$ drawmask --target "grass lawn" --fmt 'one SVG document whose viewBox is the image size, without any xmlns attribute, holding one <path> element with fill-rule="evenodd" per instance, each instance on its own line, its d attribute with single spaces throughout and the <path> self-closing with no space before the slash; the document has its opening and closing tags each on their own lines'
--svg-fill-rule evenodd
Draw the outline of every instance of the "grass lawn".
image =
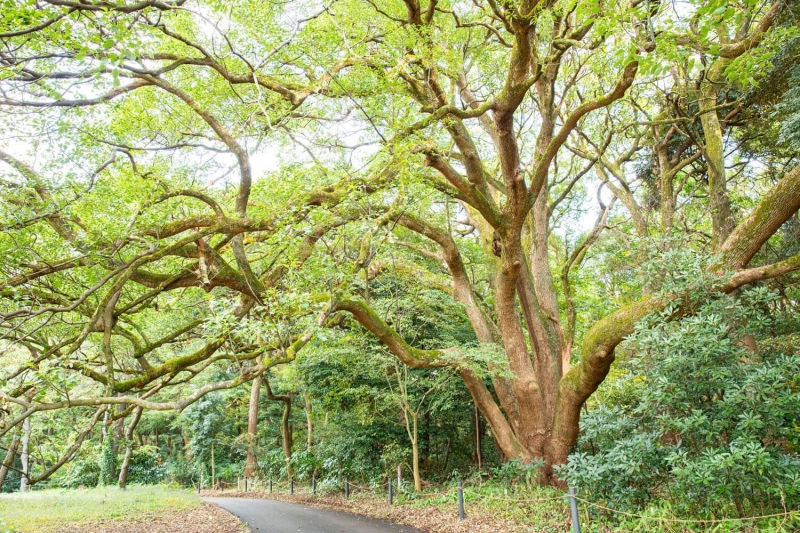
<svg viewBox="0 0 800 533">
<path fill-rule="evenodd" d="M 97 521 L 103 519 L 121 520 L 146 518 L 163 514 L 167 511 L 181 511 L 196 508 L 201 504 L 197 495 L 189 490 L 172 489 L 151 487 L 131 487 L 126 490 L 110 487 L 72 490 L 54 489 L 30 492 L 26 494 L 0 494 L 0 533 L 12 532 L 17 533 L 47 532 L 66 525 Z"/>
</svg>

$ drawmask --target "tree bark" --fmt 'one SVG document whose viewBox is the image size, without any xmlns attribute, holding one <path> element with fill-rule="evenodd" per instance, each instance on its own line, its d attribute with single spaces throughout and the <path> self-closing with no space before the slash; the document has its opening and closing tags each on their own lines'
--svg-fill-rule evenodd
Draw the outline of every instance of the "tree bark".
<svg viewBox="0 0 800 533">
<path fill-rule="evenodd" d="M 707 72 L 707 78 L 701 82 L 700 89 L 698 93 L 698 103 L 701 114 L 700 118 L 703 129 L 705 158 L 708 169 L 709 206 L 712 222 L 712 248 L 716 250 L 728 238 L 734 226 L 727 186 L 723 132 L 716 109 L 718 94 L 715 84 L 722 64 L 721 60 Z"/>
<path fill-rule="evenodd" d="M 476 405 L 474 409 L 475 431 L 475 462 L 479 471 L 482 469 L 482 425 L 479 410 Z"/>
<path fill-rule="evenodd" d="M 258 468 L 256 453 L 257 443 L 259 400 L 262 377 L 258 376 L 252 380 L 248 417 L 248 449 L 244 471 L 244 478 L 250 478 L 254 477 Z"/>
<path fill-rule="evenodd" d="M 291 408 L 291 396 L 287 394 L 273 394 L 268 378 L 265 374 L 263 379 L 268 399 L 275 401 L 280 401 L 284 403 L 284 408 L 281 425 L 282 433 L 282 442 L 284 455 L 287 461 L 287 472 L 290 479 L 294 476 L 291 466 L 292 446 L 293 448 L 292 435 L 292 429 L 290 424 Z"/>
<path fill-rule="evenodd" d="M 307 450 L 311 450 L 314 441 L 313 438 L 314 429 L 312 413 L 312 406 L 308 392 L 306 391 L 304 395 L 305 405 L 305 410 L 307 422 Z"/>
<path fill-rule="evenodd" d="M 125 429 L 123 437 L 125 441 L 125 452 L 122 463 L 120 467 L 120 472 L 118 478 L 118 483 L 120 488 L 125 490 L 133 451 L 133 433 L 140 420 L 143 411 L 143 407 L 137 407 L 134 412 L 133 418 L 130 423 Z"/>
<path fill-rule="evenodd" d="M 412 430 L 413 436 L 411 440 L 412 446 L 412 468 L 415 491 L 421 491 L 421 478 L 419 464 L 419 451 L 418 428 L 418 413 L 410 413 L 412 420 Z"/>
<path fill-rule="evenodd" d="M 13 464 L 16 457 L 18 448 L 20 443 L 20 439 L 18 433 L 13 436 L 5 457 L 0 468 L 0 490 L 1 490 L 10 469 Z"/>
<path fill-rule="evenodd" d="M 31 426 L 30 417 L 27 417 L 23 423 L 22 449 L 20 454 L 22 474 L 20 480 L 20 492 L 26 492 L 29 490 L 30 478 L 29 479 L 30 472 L 29 449 L 31 434 Z"/>
</svg>

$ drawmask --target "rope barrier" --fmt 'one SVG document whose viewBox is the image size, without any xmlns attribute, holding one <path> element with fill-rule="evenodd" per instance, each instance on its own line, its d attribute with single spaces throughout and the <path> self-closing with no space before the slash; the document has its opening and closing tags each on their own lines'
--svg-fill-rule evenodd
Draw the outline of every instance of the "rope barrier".
<svg viewBox="0 0 800 533">
<path fill-rule="evenodd" d="M 365 491 L 369 491 L 373 490 L 373 487 L 361 485 L 348 481 L 349 485 L 351 489 L 355 488 L 358 490 Z M 378 488 L 386 486 L 385 482 L 384 484 L 378 486 Z"/>
<path fill-rule="evenodd" d="M 436 493 L 416 492 L 412 492 L 404 489 L 403 492 L 404 494 L 413 495 L 421 499 L 428 499 L 436 497 L 446 496 L 451 494 L 452 490 L 441 492 Z"/>
<path fill-rule="evenodd" d="M 610 513 L 637 519 L 679 524 L 717 524 L 739 522 L 748 522 L 783 517 L 785 522 L 791 517 L 800 517 L 800 510 L 790 511 L 784 508 L 784 512 L 758 516 L 739 518 L 705 519 L 685 519 L 650 516 L 614 509 L 574 495 L 575 500 L 579 501 L 588 506 Z M 552 497 L 532 498 L 510 498 L 506 496 L 495 496 L 474 491 L 464 488 L 463 494 L 471 496 L 474 501 L 488 500 L 501 501 L 511 504 L 528 504 L 557 501 L 564 501 L 568 498 L 567 494 Z M 400 493 L 420 500 L 437 498 L 454 495 L 455 487 L 437 493 L 416 492 L 400 487 L 393 487 Z M 362 485 L 348 481 L 350 496 L 354 491 L 373 493 L 379 490 L 388 488 L 388 481 L 384 481 L 374 485 Z M 289 487 L 289 482 L 283 481 L 273 481 L 273 487 Z M 295 493 L 310 494 L 304 492 L 302 484 L 295 484 Z"/>
<path fill-rule="evenodd" d="M 486 499 L 503 501 L 511 503 L 534 503 L 559 500 L 562 501 L 564 500 L 564 496 L 549 497 L 545 498 L 529 499 L 514 499 L 506 497 L 497 497 L 489 495 L 486 495 L 476 492 L 469 491 L 468 489 L 464 489 L 464 495 L 469 494 L 477 496 L 480 498 Z"/>
</svg>

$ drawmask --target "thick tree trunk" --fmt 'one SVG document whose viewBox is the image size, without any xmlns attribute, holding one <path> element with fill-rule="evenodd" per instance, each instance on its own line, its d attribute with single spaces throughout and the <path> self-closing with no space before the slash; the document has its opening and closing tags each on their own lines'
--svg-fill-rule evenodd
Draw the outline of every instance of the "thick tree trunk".
<svg viewBox="0 0 800 533">
<path fill-rule="evenodd" d="M 708 170 L 709 204 L 712 222 L 712 247 L 715 251 L 728 238 L 734 227 L 727 187 L 724 144 L 722 127 L 716 109 L 718 92 L 714 84 L 724 63 L 720 60 L 707 74 L 708 78 L 701 83 L 698 93 L 698 103 L 701 114 L 700 118 L 703 129 L 705 158 Z"/>
<path fill-rule="evenodd" d="M 30 416 L 24 420 L 23 425 L 22 448 L 20 455 L 22 472 L 20 480 L 20 492 L 27 492 L 29 489 L 30 480 L 29 476 L 30 472 L 29 449 L 31 434 L 31 425 Z"/>
<path fill-rule="evenodd" d="M 262 377 L 259 376 L 252 380 L 249 408 L 248 413 L 248 451 L 244 471 L 244 478 L 250 478 L 254 477 L 258 468 L 256 453 L 257 443 L 259 400 Z"/>
</svg>

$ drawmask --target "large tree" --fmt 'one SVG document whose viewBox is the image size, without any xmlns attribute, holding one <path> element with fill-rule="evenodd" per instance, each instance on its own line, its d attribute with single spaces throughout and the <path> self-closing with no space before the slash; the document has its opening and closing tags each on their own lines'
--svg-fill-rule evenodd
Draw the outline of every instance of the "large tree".
<svg viewBox="0 0 800 533">
<path fill-rule="evenodd" d="M 5 370 L 0 398 L 13 405 L 1 437 L 41 410 L 95 406 L 88 432 L 109 404 L 123 405 L 108 418 L 125 418 L 136 408 L 181 409 L 206 393 L 247 383 L 273 365 L 291 361 L 319 327 L 338 326 L 348 313 L 409 367 L 453 366 L 464 381 L 505 458 L 544 459 L 543 482 L 556 482 L 551 466 L 564 463 L 578 435 L 581 408 L 606 377 L 618 346 L 643 316 L 681 301 L 681 294 L 646 293 L 607 304 L 605 317 L 584 317 L 571 281 L 610 224 L 625 229 L 628 215 L 638 236 L 698 234 L 718 255 L 708 268 L 721 276 L 714 289 L 724 291 L 800 269 L 800 255 L 756 267 L 749 264 L 763 245 L 800 207 L 800 166 L 770 185 L 750 169 L 749 214 L 732 210 L 730 164 L 740 164 L 724 137 L 744 99 L 736 99 L 768 62 L 774 43 L 791 29 L 774 30 L 785 2 L 688 2 L 675 11 L 669 2 L 584 0 L 458 3 L 434 1 L 247 2 L 162 0 L 134 2 L 43 0 L 6 9 L 0 20 L 0 107 L 4 120 L 0 279 Z M 373 306 L 369 284 L 389 271 L 442 290 L 462 305 L 482 349 L 461 345 L 443 349 L 418 349 Z M 632 165 L 649 163 L 658 181 L 659 202 L 651 202 Z M 190 387 L 205 370 L 224 360 L 231 378 Z M 266 159 L 280 159 L 281 169 L 254 181 L 254 169 Z M 599 208 L 586 208 L 597 186 Z"/>
</svg>

